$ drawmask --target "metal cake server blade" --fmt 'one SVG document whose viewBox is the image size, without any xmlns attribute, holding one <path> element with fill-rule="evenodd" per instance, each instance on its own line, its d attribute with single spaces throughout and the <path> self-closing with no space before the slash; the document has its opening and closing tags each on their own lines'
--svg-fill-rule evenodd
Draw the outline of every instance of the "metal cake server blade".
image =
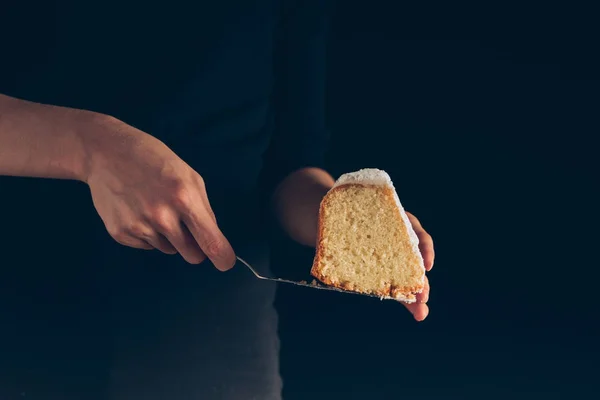
<svg viewBox="0 0 600 400">
<path fill-rule="evenodd" d="M 247 262 L 240 257 L 236 257 L 238 261 L 244 265 L 254 274 L 256 278 L 263 280 L 289 284 L 311 288 L 316 289 L 332 291 L 350 294 L 360 295 L 364 296 L 377 298 L 381 300 L 392 300 L 399 301 L 391 297 L 383 296 L 384 297 L 370 294 L 360 293 L 324 285 L 314 280 L 310 283 L 305 281 L 295 281 L 278 278 L 268 277 L 264 276 L 260 274 Z"/>
</svg>

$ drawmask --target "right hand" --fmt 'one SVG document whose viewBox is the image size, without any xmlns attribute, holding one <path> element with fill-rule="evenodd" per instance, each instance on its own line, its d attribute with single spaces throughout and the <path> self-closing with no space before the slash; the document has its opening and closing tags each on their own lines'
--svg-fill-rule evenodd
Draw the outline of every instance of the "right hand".
<svg viewBox="0 0 600 400">
<path fill-rule="evenodd" d="M 90 188 L 94 204 L 110 235 L 120 244 L 141 249 L 157 249 L 168 254 L 179 254 L 189 263 L 198 264 L 208 257 L 219 270 L 224 271 L 232 268 L 236 260 L 233 249 L 217 225 L 215 216 L 210 205 L 202 177 L 159 140 L 114 118 L 102 117 L 95 120 L 91 127 L 97 134 L 89 135 L 85 146 L 90 158 L 86 180 Z"/>
</svg>

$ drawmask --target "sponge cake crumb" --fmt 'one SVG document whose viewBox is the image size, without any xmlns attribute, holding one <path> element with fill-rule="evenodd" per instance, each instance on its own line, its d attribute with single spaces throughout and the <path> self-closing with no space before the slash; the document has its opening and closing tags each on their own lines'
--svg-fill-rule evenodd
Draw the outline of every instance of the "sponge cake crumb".
<svg viewBox="0 0 600 400">
<path fill-rule="evenodd" d="M 418 239 L 403 209 L 389 175 L 383 171 L 375 169 L 366 169 L 341 176 L 331 191 L 326 195 L 321 204 L 319 219 L 319 234 L 317 250 L 311 273 L 316 278 L 325 284 L 347 290 L 383 297 L 389 297 L 408 303 L 416 302 L 416 295 L 424 289 L 425 270 L 422 257 L 418 248 Z"/>
</svg>

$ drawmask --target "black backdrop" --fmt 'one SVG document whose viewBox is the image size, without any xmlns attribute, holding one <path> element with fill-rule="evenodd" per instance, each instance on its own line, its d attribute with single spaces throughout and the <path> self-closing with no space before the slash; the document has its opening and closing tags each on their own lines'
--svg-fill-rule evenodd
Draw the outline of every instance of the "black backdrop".
<svg viewBox="0 0 600 400">
<path fill-rule="evenodd" d="M 600 35 L 590 31 L 589 10 L 536 4 L 477 8 L 428 2 L 415 5 L 379 1 L 338 3 L 334 21 L 330 68 L 330 125 L 333 136 L 330 155 L 331 169 L 338 173 L 373 166 L 388 170 L 406 207 L 421 219 L 436 241 L 437 262 L 430 276 L 432 288 L 429 319 L 419 325 L 397 304 L 292 288 L 280 288 L 279 305 L 282 312 L 283 369 L 288 399 L 397 399 L 539 399 L 595 398 L 598 348 L 597 301 L 593 284 L 599 264 L 597 257 L 598 151 L 600 88 L 597 52 Z M 291 246 L 288 242 L 276 261 L 281 265 L 310 263 L 311 253 L 297 249 L 299 256 L 289 257 Z"/>
<path fill-rule="evenodd" d="M 421 219 L 436 241 L 437 260 L 430 276 L 432 290 L 429 320 L 417 325 L 398 304 L 282 286 L 277 303 L 281 313 L 282 365 L 287 399 L 424 399 L 537 398 L 550 399 L 591 398 L 596 389 L 598 339 L 594 278 L 597 274 L 598 148 L 594 141 L 599 132 L 598 35 L 589 29 L 592 12 L 578 8 L 554 9 L 549 5 L 466 8 L 434 2 L 409 5 L 388 1 L 360 2 L 338 2 L 332 31 L 329 105 L 332 140 L 329 161 L 335 174 L 364 167 L 380 167 L 391 173 L 405 206 Z M 2 211 L 3 274 L 31 263 L 49 263 L 48 278 L 56 282 L 91 263 L 95 250 L 85 236 L 91 229 L 103 230 L 83 186 L 71 183 L 3 178 Z M 275 264 L 281 268 L 309 268 L 312 253 L 282 240 L 275 249 Z M 31 351 L 43 355 L 39 369 L 52 365 L 53 350 L 40 345 Z M 50 260 L 61 260 L 64 268 L 50 267 Z M 40 307 L 44 308 L 45 292 L 40 289 Z M 31 326 L 53 326 L 39 321 Z M 65 217 L 77 211 L 78 218 Z"/>
</svg>

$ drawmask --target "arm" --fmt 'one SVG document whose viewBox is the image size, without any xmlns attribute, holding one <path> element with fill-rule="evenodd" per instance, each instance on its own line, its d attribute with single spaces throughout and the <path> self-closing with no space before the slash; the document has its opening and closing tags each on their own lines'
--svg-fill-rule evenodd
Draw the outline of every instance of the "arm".
<svg viewBox="0 0 600 400">
<path fill-rule="evenodd" d="M 0 95 L 0 175 L 74 179 L 85 181 L 89 186 L 93 202 L 109 233 L 118 242 L 126 246 L 144 249 L 157 249 L 168 254 L 180 253 L 189 263 L 199 263 L 208 257 L 219 270 L 227 270 L 235 264 L 235 253 L 218 227 L 210 205 L 202 178 L 163 143 L 151 136 L 113 117 L 92 112 L 32 103 Z"/>
<path fill-rule="evenodd" d="M 0 94 L 0 175 L 5 175 L 85 180 L 87 168 L 86 163 L 87 157 L 82 136 L 78 126 L 84 119 L 93 117 L 93 113 L 84 111 L 38 104 L 13 98 Z"/>
<path fill-rule="evenodd" d="M 317 241 L 319 207 L 322 199 L 333 185 L 334 180 L 329 173 L 319 168 L 303 168 L 288 175 L 278 187 L 274 195 L 273 202 L 275 213 L 282 227 L 295 241 L 306 246 L 315 246 Z"/>
<path fill-rule="evenodd" d="M 280 28 L 275 57 L 275 73 L 276 77 L 274 102 L 275 114 L 275 131 L 271 146 L 266 158 L 267 168 L 271 173 L 269 184 L 273 208 L 277 219 L 286 233 L 303 245 L 314 246 L 316 242 L 318 212 L 321 200 L 333 184 L 333 179 L 323 168 L 328 139 L 325 117 L 325 96 L 327 9 L 325 0 L 305 2 L 296 0 L 285 2 L 286 6 Z"/>
</svg>

